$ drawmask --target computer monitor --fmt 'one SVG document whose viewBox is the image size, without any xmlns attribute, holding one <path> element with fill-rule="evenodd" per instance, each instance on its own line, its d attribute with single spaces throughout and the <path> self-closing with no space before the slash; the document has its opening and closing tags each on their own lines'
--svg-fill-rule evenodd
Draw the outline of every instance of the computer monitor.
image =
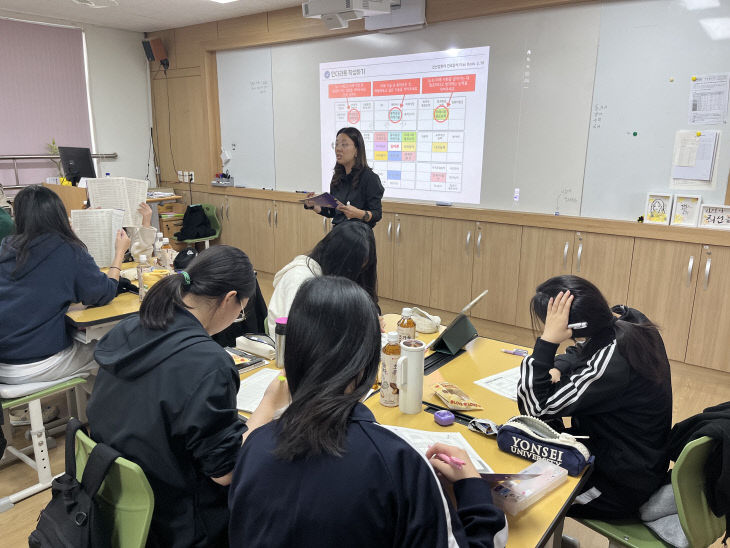
<svg viewBox="0 0 730 548">
<path fill-rule="evenodd" d="M 91 178 L 95 178 L 96 174 L 90 150 L 89 148 L 77 147 L 67 147 L 59 146 L 58 148 L 61 162 L 65 178 L 70 181 L 75 186 L 82 177 Z"/>
</svg>

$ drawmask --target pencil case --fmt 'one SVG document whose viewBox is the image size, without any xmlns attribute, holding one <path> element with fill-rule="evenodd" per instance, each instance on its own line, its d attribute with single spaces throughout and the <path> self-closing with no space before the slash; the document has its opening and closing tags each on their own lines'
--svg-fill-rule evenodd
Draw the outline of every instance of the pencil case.
<svg viewBox="0 0 730 548">
<path fill-rule="evenodd" d="M 587 447 L 573 436 L 567 433 L 559 433 L 543 421 L 535 417 L 520 415 L 511 418 L 498 429 L 497 440 L 499 448 L 503 451 L 534 461 L 545 459 L 567 470 L 569 475 L 578 476 L 588 464 L 592 463 L 594 459 Z"/>
</svg>

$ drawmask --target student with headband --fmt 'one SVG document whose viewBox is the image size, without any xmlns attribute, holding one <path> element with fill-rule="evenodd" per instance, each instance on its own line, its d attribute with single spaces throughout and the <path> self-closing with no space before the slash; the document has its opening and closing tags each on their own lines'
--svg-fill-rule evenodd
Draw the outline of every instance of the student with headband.
<svg viewBox="0 0 730 548">
<path fill-rule="evenodd" d="M 198 546 L 227 546 L 228 512 L 226 506 L 227 489 L 245 428 L 237 418 L 236 397 L 240 381 L 231 356 L 210 338 L 239 318 L 255 287 L 254 270 L 246 254 L 233 247 L 221 245 L 205 250 L 192 261 L 182 273 L 166 277 L 152 286 L 142 302 L 139 314 L 125 319 L 99 341 L 94 357 L 100 367 L 96 385 L 88 407 L 89 426 L 94 440 L 110 445 L 142 468 L 154 492 L 155 506 L 147 546 L 181 547 Z M 285 386 L 274 387 L 268 397 L 287 394 Z"/>
<path fill-rule="evenodd" d="M 623 306 L 610 307 L 597 287 L 590 282 L 577 276 L 564 275 L 552 278 L 539 285 L 531 303 L 533 325 L 543 327 L 532 354 L 522 361 L 517 394 L 520 412 L 547 420 L 571 417 L 570 434 L 588 437 L 583 442 L 595 457 L 595 466 L 586 487 L 568 511 L 569 516 L 586 518 L 617 519 L 638 517 L 638 509 L 663 483 L 668 466 L 668 447 L 672 413 L 672 399 L 670 367 L 662 339 L 657 327 L 640 311 Z M 559 345 L 571 339 L 583 340 L 567 348 L 564 354 L 557 354 Z"/>
</svg>

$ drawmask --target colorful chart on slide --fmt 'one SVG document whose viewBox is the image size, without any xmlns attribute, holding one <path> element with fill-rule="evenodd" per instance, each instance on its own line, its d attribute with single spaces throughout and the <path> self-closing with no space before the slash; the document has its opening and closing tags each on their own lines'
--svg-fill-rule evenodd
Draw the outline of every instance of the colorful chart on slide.
<svg viewBox="0 0 730 548">
<path fill-rule="evenodd" d="M 320 104 L 322 159 L 322 189 L 329 190 L 333 167 L 335 163 L 333 147 L 337 130 L 350 125 L 360 130 L 363 136 L 368 163 L 379 176 L 385 189 L 385 197 L 392 198 L 476 204 L 480 202 L 482 163 L 487 93 L 489 47 L 475 48 L 355 60 L 320 64 Z"/>
</svg>

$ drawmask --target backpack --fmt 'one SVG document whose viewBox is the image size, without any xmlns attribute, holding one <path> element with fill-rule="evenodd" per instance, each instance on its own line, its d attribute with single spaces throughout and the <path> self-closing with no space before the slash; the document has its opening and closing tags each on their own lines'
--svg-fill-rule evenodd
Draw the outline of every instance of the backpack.
<svg viewBox="0 0 730 548">
<path fill-rule="evenodd" d="M 214 235 L 215 231 L 211 226 L 210 222 L 202 205 L 196 204 L 187 206 L 183 219 L 183 224 L 181 230 L 173 235 L 179 241 L 204 238 Z"/>
<path fill-rule="evenodd" d="M 28 538 L 29 548 L 102 548 L 111 547 L 112 523 L 108 523 L 100 509 L 95 497 L 111 465 L 121 454 L 107 445 L 99 443 L 93 449 L 86 464 L 80 484 L 76 479 L 75 438 L 78 430 L 86 431 L 78 419 L 71 419 L 67 425 L 65 455 L 65 473 L 52 481 L 52 499 L 39 515 L 37 527 Z"/>
</svg>

